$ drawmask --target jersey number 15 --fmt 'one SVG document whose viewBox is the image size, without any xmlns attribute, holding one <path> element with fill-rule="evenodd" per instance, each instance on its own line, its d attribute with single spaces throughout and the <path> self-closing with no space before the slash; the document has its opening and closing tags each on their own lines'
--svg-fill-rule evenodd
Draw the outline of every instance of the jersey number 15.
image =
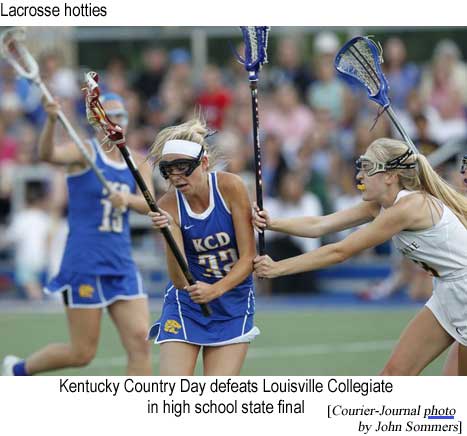
<svg viewBox="0 0 467 436">
<path fill-rule="evenodd" d="M 127 208 L 113 208 L 111 201 L 107 198 L 102 198 L 101 203 L 103 207 L 103 212 L 101 225 L 99 227 L 99 231 L 104 232 L 109 232 L 122 233 L 123 229 L 123 214 L 126 212 Z M 130 188 L 128 185 L 116 182 L 110 183 L 112 188 L 116 191 L 128 194 L 130 193 Z"/>
</svg>

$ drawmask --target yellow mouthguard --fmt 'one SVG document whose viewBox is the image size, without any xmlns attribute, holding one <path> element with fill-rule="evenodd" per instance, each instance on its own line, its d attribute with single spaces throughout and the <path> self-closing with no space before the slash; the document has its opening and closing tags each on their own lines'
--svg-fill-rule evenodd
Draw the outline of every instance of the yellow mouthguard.
<svg viewBox="0 0 467 436">
<path fill-rule="evenodd" d="M 367 188 L 366 187 L 365 184 L 358 184 L 357 187 L 358 190 L 363 191 Z"/>
</svg>

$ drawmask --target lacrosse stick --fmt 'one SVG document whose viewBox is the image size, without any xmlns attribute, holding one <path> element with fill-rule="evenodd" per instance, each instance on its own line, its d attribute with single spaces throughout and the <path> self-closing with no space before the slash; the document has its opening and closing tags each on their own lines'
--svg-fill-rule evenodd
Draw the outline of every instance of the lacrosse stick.
<svg viewBox="0 0 467 436">
<path fill-rule="evenodd" d="M 254 142 L 255 171 L 256 191 L 256 199 L 259 209 L 263 210 L 262 180 L 261 157 L 261 151 L 259 137 L 259 120 L 258 97 L 258 91 L 257 84 L 260 70 L 263 64 L 268 62 L 267 57 L 267 48 L 269 27 L 265 26 L 240 26 L 242 33 L 245 46 L 245 55 L 242 59 L 237 53 L 237 58 L 244 66 L 249 75 L 249 79 L 252 103 L 253 138 Z M 258 234 L 259 241 L 259 255 L 265 254 L 265 243 L 264 232 Z"/>
<path fill-rule="evenodd" d="M 90 72 L 86 74 L 86 85 L 85 89 L 86 97 L 86 104 L 88 111 L 92 113 L 93 122 L 102 129 L 106 136 L 120 151 L 144 197 L 151 211 L 161 213 L 157 205 L 134 161 L 126 146 L 125 138 L 120 127 L 111 121 L 107 115 L 99 99 L 100 93 L 98 82 L 98 74 L 94 72 Z M 191 286 L 196 283 L 188 267 L 187 263 L 179 249 L 173 236 L 169 229 L 166 227 L 161 229 L 162 233 L 185 277 Z M 209 316 L 213 313 L 207 304 L 200 304 L 204 316 Z"/>
<path fill-rule="evenodd" d="M 390 104 L 390 101 L 387 94 L 389 89 L 388 82 L 382 71 L 381 66 L 383 60 L 381 47 L 367 37 L 355 37 L 346 43 L 338 52 L 335 59 L 335 68 L 342 78 L 346 80 L 349 84 L 362 86 L 367 90 L 369 98 L 379 104 L 387 114 L 411 150 L 417 155 L 418 150 L 399 121 Z"/>
<path fill-rule="evenodd" d="M 0 36 L 0 50 L 3 56 L 19 75 L 34 83 L 38 86 L 48 103 L 55 101 L 40 76 L 39 66 L 36 61 L 24 44 L 26 37 L 24 28 L 18 27 L 6 30 Z M 87 163 L 92 169 L 104 187 L 108 194 L 112 193 L 112 189 L 90 156 L 86 147 L 66 117 L 62 110 L 59 110 L 57 115 L 67 132 L 75 143 L 85 159 Z"/>
</svg>

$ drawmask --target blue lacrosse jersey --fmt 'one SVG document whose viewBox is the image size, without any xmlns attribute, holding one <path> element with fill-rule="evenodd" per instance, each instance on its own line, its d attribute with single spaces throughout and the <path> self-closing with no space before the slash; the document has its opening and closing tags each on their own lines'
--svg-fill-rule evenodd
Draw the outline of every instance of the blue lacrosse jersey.
<svg viewBox="0 0 467 436">
<path fill-rule="evenodd" d="M 128 210 L 115 209 L 105 194 L 103 186 L 92 169 L 89 168 L 81 172 L 68 175 L 67 182 L 69 198 L 68 209 L 68 216 L 69 232 L 60 270 L 61 273 L 79 273 L 97 275 L 124 275 L 136 268 L 131 253 L 131 242 Z M 90 139 L 94 155 L 96 166 L 100 169 L 104 177 L 115 190 L 128 193 L 136 193 L 136 184 L 125 162 L 116 162 L 106 157 L 104 152 L 96 139 Z"/>
<path fill-rule="evenodd" d="M 210 203 L 208 208 L 201 214 L 194 213 L 181 192 L 176 192 L 185 253 L 190 271 L 196 280 L 212 284 L 223 278 L 239 258 L 239 254 L 232 217 L 218 189 L 216 173 L 209 173 L 210 187 Z M 250 274 L 244 281 L 218 298 L 209 303 L 213 311 L 212 316 L 208 319 L 217 320 L 222 320 L 254 313 L 254 296 L 252 275 Z M 202 317 L 199 305 L 193 302 L 186 291 L 181 290 L 177 292 L 169 292 L 166 297 L 166 304 L 176 304 L 186 316 Z M 168 287 L 172 286 L 171 282 Z"/>
</svg>

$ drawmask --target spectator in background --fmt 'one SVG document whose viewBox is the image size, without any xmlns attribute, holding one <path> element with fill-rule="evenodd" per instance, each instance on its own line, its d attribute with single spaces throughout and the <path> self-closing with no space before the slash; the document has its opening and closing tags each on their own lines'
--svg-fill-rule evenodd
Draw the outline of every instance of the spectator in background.
<svg viewBox="0 0 467 436">
<path fill-rule="evenodd" d="M 5 164 L 15 161 L 17 153 L 18 144 L 15 138 L 7 133 L 4 119 L 0 116 L 0 167 Z"/>
<path fill-rule="evenodd" d="M 414 119 L 416 128 L 416 132 L 415 136 L 413 140 L 416 146 L 421 153 L 427 156 L 435 151 L 440 145 L 431 137 L 429 130 L 428 118 L 422 113 L 420 114 L 416 115 Z"/>
<path fill-rule="evenodd" d="M 192 76 L 191 59 L 189 53 L 184 48 L 175 48 L 169 54 L 169 65 L 163 81 L 160 86 L 158 95 L 152 97 L 147 100 L 146 109 L 144 116 L 144 120 L 152 130 L 151 141 L 154 133 L 167 126 L 182 123 L 187 116 L 189 108 L 193 107 L 194 97 L 194 92 L 192 80 Z"/>
<path fill-rule="evenodd" d="M 305 185 L 303 180 L 296 172 L 290 171 L 286 171 L 280 180 L 277 198 L 266 198 L 264 202 L 264 207 L 272 215 L 286 218 L 290 218 L 303 215 L 310 216 L 317 216 L 322 214 L 322 206 L 317 196 L 309 192 L 305 192 Z M 296 256 L 317 248 L 321 245 L 320 239 L 303 238 L 271 232 L 266 232 L 267 250 L 268 254 L 275 259 L 283 259 L 291 256 Z M 301 293 L 314 291 L 313 278 L 313 274 L 304 273 L 288 276 L 286 280 L 280 277 L 272 280 L 271 287 L 271 292 L 276 293 L 293 292 L 297 292 Z"/>
<path fill-rule="evenodd" d="M 322 57 L 327 57 L 333 60 L 339 48 L 340 44 L 339 40 L 334 32 L 328 31 L 324 31 L 317 34 L 314 39 L 313 44 L 313 51 L 315 56 Z"/>
<path fill-rule="evenodd" d="M 157 131 L 167 126 L 183 122 L 192 103 L 193 95 L 191 86 L 188 82 L 180 81 L 176 77 L 172 77 L 170 73 L 161 86 L 159 97 L 154 97 L 148 100 L 147 104 L 148 108 L 146 115 L 146 122 Z M 152 135 L 151 142 L 153 137 Z"/>
<path fill-rule="evenodd" d="M 202 88 L 196 98 L 196 103 L 200 108 L 207 123 L 210 128 L 218 129 L 222 129 L 224 122 L 226 112 L 232 101 L 232 96 L 230 91 L 222 82 L 222 78 L 221 73 L 218 67 L 213 65 L 207 65 L 204 71 Z"/>
<path fill-rule="evenodd" d="M 312 63 L 316 78 L 307 90 L 307 101 L 315 113 L 318 111 L 327 112 L 331 118 L 336 124 L 342 120 L 344 113 L 344 100 L 349 91 L 342 81 L 338 78 L 334 66 L 334 58 L 339 46 L 339 41 L 334 33 L 325 31 L 318 34 L 314 40 L 314 57 Z"/>
<path fill-rule="evenodd" d="M 261 150 L 262 154 L 261 159 L 262 160 L 261 164 L 264 194 L 265 195 L 271 197 L 276 197 L 278 194 L 278 189 L 281 179 L 288 170 L 287 163 L 282 151 L 282 144 L 278 137 L 272 134 L 269 134 L 264 137 L 261 142 Z"/>
<path fill-rule="evenodd" d="M 427 121 L 427 131 L 430 137 L 433 137 L 434 126 L 438 117 L 434 108 L 426 104 L 422 98 L 419 89 L 414 89 L 408 94 L 405 107 L 398 112 L 398 114 L 400 121 L 404 127 L 409 137 L 414 138 L 418 133 L 415 119 L 420 115 L 423 115 Z M 392 123 L 390 127 L 393 137 L 402 139 L 400 134 Z"/>
<path fill-rule="evenodd" d="M 18 136 L 18 131 L 24 119 L 23 117 L 24 113 L 21 101 L 19 97 L 16 93 L 12 92 L 7 92 L 2 95 L 0 101 L 0 116 L 4 124 L 4 129 L 8 135 L 14 136 Z"/>
<path fill-rule="evenodd" d="M 297 157 L 292 167 L 304 180 L 307 192 L 311 192 L 319 198 L 325 213 L 331 212 L 331 207 L 329 197 L 329 183 L 334 181 L 332 174 L 339 174 L 333 170 L 333 150 L 328 137 L 329 132 L 321 123 L 314 131 L 307 136 L 298 152 Z"/>
<path fill-rule="evenodd" d="M 457 44 L 453 41 L 449 39 L 443 39 L 436 44 L 433 55 L 434 58 L 438 58 L 442 60 L 442 62 L 446 63 L 451 71 L 453 81 L 460 90 L 463 104 L 467 107 L 467 88 L 466 84 L 467 76 L 467 66 L 462 58 L 462 54 Z"/>
<path fill-rule="evenodd" d="M 47 51 L 42 54 L 39 60 L 41 76 L 51 93 L 56 97 L 74 100 L 80 98 L 81 94 L 77 79 L 72 69 L 64 66 L 64 62 L 63 55 L 57 51 Z"/>
<path fill-rule="evenodd" d="M 251 145 L 250 150 L 253 150 L 252 145 L 253 141 L 252 132 L 252 117 L 251 94 L 247 80 L 237 83 L 232 92 L 232 103 L 230 104 L 226 114 L 224 127 L 223 128 L 227 130 L 234 130 L 241 136 L 243 143 Z M 261 105 L 260 114 L 264 111 L 267 106 L 267 97 L 261 99 Z M 249 157 L 253 158 L 253 152 Z M 269 94 L 265 93 L 266 97 Z"/>
<path fill-rule="evenodd" d="M 215 136 L 216 142 L 216 146 L 218 153 L 217 157 L 221 162 L 218 169 L 239 175 L 242 179 L 246 186 L 251 199 L 255 197 L 255 174 L 249 166 L 250 147 L 242 141 L 242 137 L 235 130 L 224 130 Z"/>
<path fill-rule="evenodd" d="M 121 56 L 113 56 L 107 63 L 102 82 L 102 89 L 106 92 L 115 93 L 127 97 L 130 91 L 128 72 L 128 67 L 126 59 Z"/>
<path fill-rule="evenodd" d="M 20 107 L 22 113 L 19 115 L 25 115 L 29 120 L 35 124 L 39 123 L 42 112 L 41 105 L 41 95 L 40 91 L 36 86 L 32 86 L 25 78 L 19 77 L 13 68 L 6 62 L 0 59 L 0 95 L 3 107 L 8 106 Z M 13 114 L 13 121 L 19 121 L 14 117 L 19 114 Z M 2 119 L 5 115 L 5 114 L 2 115 Z"/>
<path fill-rule="evenodd" d="M 333 59 L 328 56 L 319 56 L 316 60 L 316 70 L 317 80 L 313 82 L 308 91 L 308 103 L 314 111 L 319 110 L 328 112 L 332 119 L 337 123 L 342 120 L 344 112 L 344 103 L 345 95 L 348 91 L 343 82 L 337 78 L 334 66 Z"/>
<path fill-rule="evenodd" d="M 312 111 L 300 102 L 296 89 L 289 83 L 281 86 L 276 89 L 274 93 L 274 103 L 270 108 L 266 108 L 262 113 L 263 117 L 261 124 L 263 131 L 267 133 L 276 135 L 283 144 L 284 155 L 287 160 L 294 158 L 304 139 L 315 126 L 315 120 Z"/>
<path fill-rule="evenodd" d="M 287 37 L 279 40 L 277 50 L 274 57 L 269 75 L 269 81 L 272 87 L 274 88 L 283 84 L 292 84 L 295 88 L 301 100 L 305 100 L 306 91 L 312 81 L 310 73 L 303 63 L 298 38 Z"/>
<path fill-rule="evenodd" d="M 130 89 L 126 95 L 127 108 L 129 112 L 128 119 L 128 125 L 133 129 L 139 127 L 142 123 L 142 108 L 143 104 L 141 99 L 138 93 Z"/>
<path fill-rule="evenodd" d="M 142 99 L 149 99 L 158 95 L 161 86 L 168 68 L 167 55 L 165 49 L 153 46 L 154 47 L 149 47 L 144 50 L 142 55 L 143 65 L 143 70 L 138 74 L 133 86 Z"/>
<path fill-rule="evenodd" d="M 467 124 L 464 111 L 467 77 L 466 70 L 460 60 L 460 52 L 456 44 L 448 40 L 440 42 L 435 48 L 431 66 L 425 73 L 422 82 L 421 88 L 422 96 L 429 106 L 435 109 L 436 118 L 434 118 L 433 133 L 436 135 L 434 139 L 439 142 L 443 143 L 451 139 L 467 135 Z"/>
<path fill-rule="evenodd" d="M 390 85 L 389 95 L 391 99 L 391 104 L 398 109 L 404 108 L 406 104 L 406 100 L 411 91 L 418 86 L 420 78 L 420 73 L 418 68 L 415 64 L 406 62 L 407 53 L 404 42 L 399 37 L 392 37 L 387 40 L 384 45 L 384 62 L 382 65 L 386 76 Z"/>
<path fill-rule="evenodd" d="M 1 116 L 0 118 L 0 223 L 4 223 L 10 211 L 11 180 L 11 176 L 18 151 L 18 143 L 15 138 L 7 134 L 5 122 Z"/>
<path fill-rule="evenodd" d="M 193 93 L 192 72 L 191 57 L 187 50 L 183 48 L 175 48 L 169 54 L 169 68 L 167 76 L 167 80 L 173 82 L 178 89 L 181 96 L 185 101 L 190 101 L 191 104 L 194 98 Z"/>
<path fill-rule="evenodd" d="M 14 246 L 15 260 L 15 279 L 18 286 L 29 300 L 42 300 L 42 288 L 47 266 L 48 252 L 48 243 L 51 227 L 51 220 L 48 213 L 48 198 L 46 187 L 41 183 L 33 182 L 26 185 L 26 208 L 13 216 L 12 221 L 0 243 L 4 247 L 10 245 Z"/>
<path fill-rule="evenodd" d="M 18 140 L 19 140 L 18 144 L 16 160 L 15 159 L 16 166 L 27 166 L 36 164 L 38 161 L 38 159 L 36 147 L 38 136 L 37 132 L 33 125 L 28 123 L 24 123 L 19 130 Z"/>
</svg>

